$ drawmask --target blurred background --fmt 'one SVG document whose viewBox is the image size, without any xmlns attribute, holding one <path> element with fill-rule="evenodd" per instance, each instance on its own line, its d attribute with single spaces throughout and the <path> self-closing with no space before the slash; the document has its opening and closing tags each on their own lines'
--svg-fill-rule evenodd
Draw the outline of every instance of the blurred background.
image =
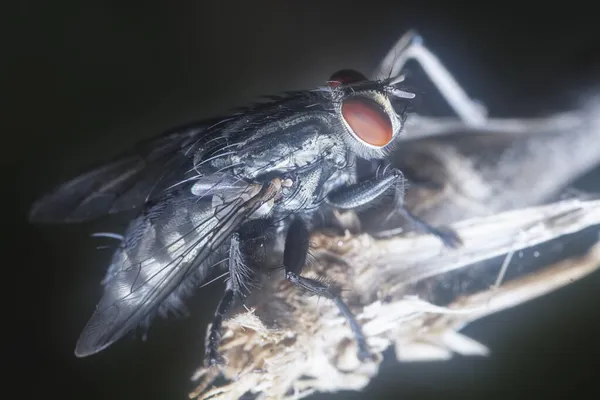
<svg viewBox="0 0 600 400">
<path fill-rule="evenodd" d="M 137 141 L 177 125 L 212 116 L 252 101 L 259 95 L 320 85 L 338 68 L 355 68 L 369 73 L 406 29 L 416 28 L 470 95 L 485 102 L 492 116 L 533 116 L 571 108 L 600 81 L 600 28 L 596 13 L 582 2 L 528 4 L 524 1 L 465 4 L 452 2 L 372 1 L 364 2 L 199 1 L 93 2 L 20 2 L 17 10 L 5 12 L 7 32 L 3 49 L 4 83 L 3 176 L 9 205 L 4 209 L 10 221 L 9 252 L 3 267 L 17 274 L 4 282 L 12 294 L 6 304 L 17 318 L 7 329 L 18 336 L 7 349 L 18 371 L 26 375 L 18 390 L 22 398 L 46 396 L 94 399 L 184 399 L 192 386 L 188 379 L 202 360 L 204 331 L 218 301 L 219 284 L 206 289 L 190 303 L 192 318 L 155 323 L 146 342 L 125 339 L 95 357 L 76 359 L 73 352 L 77 338 L 101 296 L 101 282 L 112 251 L 95 248 L 108 242 L 90 238 L 89 233 L 122 227 L 118 219 L 73 226 L 28 226 L 27 211 L 33 201 L 56 184 L 109 157 Z M 456 398 L 546 398 L 550 393 L 577 398 L 599 398 L 600 334 L 599 275 L 594 276 L 524 306 L 486 318 L 468 327 L 465 332 L 492 349 L 492 356 L 485 359 L 459 358 L 448 362 L 387 366 L 364 392 L 319 396 L 338 399 L 395 398 L 435 399 Z M 450 112 L 428 81 L 418 88 L 423 106 L 433 114 Z M 600 174 L 596 171 L 580 182 L 581 187 L 599 188 Z M 523 257 L 533 257 L 533 251 L 525 251 Z"/>
</svg>

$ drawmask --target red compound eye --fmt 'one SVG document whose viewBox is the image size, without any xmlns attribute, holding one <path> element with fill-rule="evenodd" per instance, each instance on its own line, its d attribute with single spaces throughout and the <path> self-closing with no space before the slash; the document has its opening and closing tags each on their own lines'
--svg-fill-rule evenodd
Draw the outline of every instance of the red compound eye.
<svg viewBox="0 0 600 400">
<path fill-rule="evenodd" d="M 344 69 L 346 70 L 341 70 L 333 74 L 328 81 L 328 85 L 331 87 L 336 87 L 338 86 L 364 81 L 368 79 L 364 75 L 357 71 L 349 69 Z"/>
<path fill-rule="evenodd" d="M 393 134 L 393 127 L 390 119 L 378 103 L 368 98 L 357 96 L 348 99 L 343 102 L 341 109 L 342 115 L 349 126 L 358 138 L 371 145 L 381 147 L 385 146 L 391 141 Z"/>
</svg>

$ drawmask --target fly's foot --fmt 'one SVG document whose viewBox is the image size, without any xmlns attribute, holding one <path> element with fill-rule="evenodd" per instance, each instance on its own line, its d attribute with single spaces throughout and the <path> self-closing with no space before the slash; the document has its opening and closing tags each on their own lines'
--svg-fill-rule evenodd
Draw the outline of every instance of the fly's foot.
<svg viewBox="0 0 600 400">
<path fill-rule="evenodd" d="M 358 356 L 359 361 L 363 362 L 363 363 L 376 360 L 376 358 L 375 354 L 371 353 L 368 348 L 364 347 L 359 347 Z"/>
<path fill-rule="evenodd" d="M 463 242 L 459 235 L 453 230 L 449 228 L 443 227 L 432 227 L 432 234 L 438 237 L 447 248 L 457 249 L 463 246 Z"/>
<path fill-rule="evenodd" d="M 225 358 L 220 354 L 218 350 L 212 349 L 207 352 L 207 353 L 205 357 L 205 365 L 208 367 L 221 366 L 225 366 L 226 362 Z"/>
</svg>

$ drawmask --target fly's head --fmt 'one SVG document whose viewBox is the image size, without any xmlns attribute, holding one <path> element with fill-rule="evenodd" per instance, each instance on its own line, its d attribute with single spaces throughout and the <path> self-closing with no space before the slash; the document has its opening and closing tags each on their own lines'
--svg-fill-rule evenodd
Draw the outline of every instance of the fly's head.
<svg viewBox="0 0 600 400">
<path fill-rule="evenodd" d="M 303 118 L 317 120 L 322 117 L 326 122 L 325 127 L 317 123 L 304 125 L 304 132 L 301 124 L 294 131 L 294 139 L 301 143 L 292 154 L 297 168 L 292 171 L 292 184 L 289 189 L 289 194 L 284 193 L 288 210 L 310 209 L 333 190 L 355 182 L 358 169 L 353 167 L 357 157 L 368 160 L 379 160 L 385 158 L 402 131 L 404 118 L 395 111 L 392 102 L 398 99 L 411 99 L 415 95 L 403 91 L 396 86 L 402 80 L 393 78 L 381 81 L 370 81 L 357 71 L 343 70 L 332 75 L 327 86 L 317 89 L 318 101 L 306 109 L 311 110 Z M 277 153 L 285 155 L 285 150 Z M 284 148 L 286 144 L 278 144 Z"/>
<path fill-rule="evenodd" d="M 359 72 L 352 70 L 341 70 L 332 75 L 325 90 L 330 92 L 335 112 L 340 123 L 338 128 L 340 135 L 349 151 L 361 158 L 369 160 L 384 158 L 392 148 L 403 127 L 404 116 L 398 114 L 392 105 L 392 101 L 399 99 L 414 99 L 414 94 L 401 90 L 397 85 L 402 81 L 402 77 L 389 79 L 381 81 L 371 81 Z"/>
</svg>

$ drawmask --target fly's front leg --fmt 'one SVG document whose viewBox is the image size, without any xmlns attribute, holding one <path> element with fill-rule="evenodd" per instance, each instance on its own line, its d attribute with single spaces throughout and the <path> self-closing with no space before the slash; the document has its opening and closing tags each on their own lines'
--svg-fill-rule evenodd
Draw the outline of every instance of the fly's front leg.
<svg viewBox="0 0 600 400">
<path fill-rule="evenodd" d="M 469 97 L 437 57 L 424 45 L 422 37 L 414 31 L 410 31 L 403 35 L 382 61 L 372 75 L 372 79 L 384 79 L 390 76 L 400 76 L 405 64 L 410 60 L 416 61 L 459 117 L 467 124 L 473 126 L 481 126 L 485 124 L 487 117 L 487 111 L 483 105 Z"/>
<path fill-rule="evenodd" d="M 447 248 L 458 248 L 462 246 L 462 241 L 456 232 L 448 228 L 439 228 L 431 225 L 422 220 L 410 212 L 404 207 L 400 206 L 395 209 L 405 218 L 417 229 L 433 235 L 440 239 Z"/>
<path fill-rule="evenodd" d="M 379 198 L 389 189 L 396 186 L 394 206 L 394 211 L 398 212 L 408 220 L 418 229 L 438 237 L 446 247 L 455 248 L 460 246 L 462 242 L 458 236 L 454 231 L 434 227 L 421 220 L 404 208 L 402 203 L 403 197 L 403 175 L 400 170 L 394 168 L 385 173 L 383 177 L 376 176 L 361 182 L 338 189 L 329 194 L 326 200 L 332 206 L 339 209 L 347 210 L 360 208 L 368 205 Z"/>
<path fill-rule="evenodd" d="M 349 323 L 353 333 L 359 349 L 358 358 L 362 361 L 372 358 L 368 346 L 365 337 L 359 324 L 351 311 L 343 301 L 340 296 L 340 289 L 336 287 L 332 284 L 313 279 L 302 277 L 300 274 L 306 262 L 309 246 L 309 232 L 302 220 L 296 219 L 290 226 L 287 234 L 283 258 L 283 262 L 285 270 L 286 279 L 296 287 L 313 294 L 327 298 L 333 301 Z"/>
</svg>

